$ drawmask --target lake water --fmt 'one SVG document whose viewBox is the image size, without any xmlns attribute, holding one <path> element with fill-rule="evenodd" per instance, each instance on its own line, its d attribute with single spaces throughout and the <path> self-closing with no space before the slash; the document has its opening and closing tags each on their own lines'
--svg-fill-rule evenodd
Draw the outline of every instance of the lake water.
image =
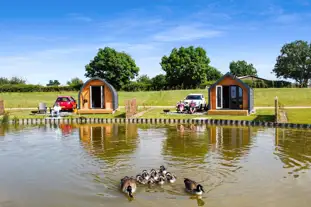
<svg viewBox="0 0 311 207">
<path fill-rule="evenodd" d="M 233 207 L 266 206 L 280 206 L 284 207 L 301 206 L 310 206 L 311 200 L 310 174 L 311 151 L 311 131 L 284 129 L 244 127 L 238 128 L 234 127 L 195 125 L 162 125 L 111 124 L 36 126 L 31 127 L 15 128 L 0 127 L 0 207 L 15 207 L 112 206 L 178 206 L 182 207 L 195 206 L 229 206 Z M 175 173 L 178 179 L 175 184 L 166 184 L 162 187 L 139 186 L 134 199 L 130 201 L 126 196 L 119 191 L 119 183 L 121 178 L 126 175 L 133 176 L 145 169 L 158 168 L 162 164 L 168 167 L 168 171 Z M 204 185 L 205 191 L 201 198 L 195 198 L 184 191 L 183 177 L 191 178 Z"/>
</svg>

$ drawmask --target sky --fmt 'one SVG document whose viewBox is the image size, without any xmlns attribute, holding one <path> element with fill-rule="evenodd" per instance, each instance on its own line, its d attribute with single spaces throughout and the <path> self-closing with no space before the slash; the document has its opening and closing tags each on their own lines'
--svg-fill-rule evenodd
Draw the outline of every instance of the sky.
<svg viewBox="0 0 311 207">
<path fill-rule="evenodd" d="M 275 75 L 271 73 L 282 45 L 297 40 L 310 41 L 311 27 L 311 0 L 305 0 L 208 0 L 161 0 L 145 1 L 141 0 L 121 1 L 110 1 L 90 0 L 86 1 L 60 0 L 47 1 L 37 0 L 12 0 L 8 1 L 0 1 L 0 66 L 1 76 L 9 77 L 16 76 L 25 78 L 29 84 L 45 84 L 52 79 L 58 80 L 63 84 L 75 77 L 85 80 L 85 65 L 89 63 L 97 53 L 99 48 L 112 47 L 119 51 L 123 51 L 130 54 L 140 68 L 140 75 L 145 74 L 152 77 L 163 72 L 159 63 L 163 55 L 169 55 L 173 47 L 202 46 L 206 51 L 212 65 L 224 73 L 229 72 L 229 65 L 230 61 L 244 60 L 253 64 L 256 68 L 260 77 L 270 79 L 276 79 Z"/>
</svg>

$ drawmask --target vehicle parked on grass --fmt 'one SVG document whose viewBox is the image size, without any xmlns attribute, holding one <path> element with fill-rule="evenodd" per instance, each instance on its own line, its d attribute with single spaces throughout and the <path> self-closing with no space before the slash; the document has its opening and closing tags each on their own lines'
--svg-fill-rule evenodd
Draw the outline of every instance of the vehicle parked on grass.
<svg viewBox="0 0 311 207">
<path fill-rule="evenodd" d="M 71 96 L 58 96 L 56 100 L 54 106 L 57 102 L 61 108 L 61 111 L 68 111 L 72 112 L 77 106 L 76 100 Z"/>
<path fill-rule="evenodd" d="M 203 94 L 189 94 L 184 100 L 185 108 L 190 109 L 190 103 L 192 102 L 196 105 L 194 106 L 196 110 L 201 110 L 199 111 L 207 110 L 207 105 Z"/>
</svg>

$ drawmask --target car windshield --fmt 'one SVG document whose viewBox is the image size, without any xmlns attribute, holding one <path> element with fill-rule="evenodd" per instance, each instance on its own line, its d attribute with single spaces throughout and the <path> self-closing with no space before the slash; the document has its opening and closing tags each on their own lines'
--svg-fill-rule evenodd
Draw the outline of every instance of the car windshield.
<svg viewBox="0 0 311 207">
<path fill-rule="evenodd" d="M 200 100 L 201 99 L 201 95 L 189 95 L 185 98 L 188 100 Z"/>
<path fill-rule="evenodd" d="M 75 102 L 75 99 L 73 97 L 69 97 L 70 100 L 74 102 Z"/>
<path fill-rule="evenodd" d="M 69 101 L 67 97 L 59 97 L 56 102 L 65 102 Z"/>
</svg>

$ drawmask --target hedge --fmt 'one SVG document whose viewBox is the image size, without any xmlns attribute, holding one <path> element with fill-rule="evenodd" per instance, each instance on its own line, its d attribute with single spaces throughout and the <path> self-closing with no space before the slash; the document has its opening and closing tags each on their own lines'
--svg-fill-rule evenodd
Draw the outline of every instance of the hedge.
<svg viewBox="0 0 311 207">
<path fill-rule="evenodd" d="M 254 80 L 256 81 L 248 80 L 244 80 L 242 81 L 251 87 L 254 88 L 286 88 L 297 87 L 296 85 L 290 82 L 286 81 L 274 81 L 266 80 L 268 81 L 260 80 Z"/>
<path fill-rule="evenodd" d="M 148 84 L 139 82 L 132 82 L 122 87 L 122 90 L 125 91 L 129 92 L 130 91 L 150 91 L 154 88 L 152 88 L 152 84 Z"/>
<path fill-rule="evenodd" d="M 46 86 L 26 84 L 5 84 L 0 86 L 0 93 L 7 92 L 49 92 L 70 91 L 78 91 L 83 85 L 69 86 Z M 268 81 L 258 80 L 254 81 L 250 80 L 244 80 L 244 82 L 253 88 L 282 88 L 297 87 L 297 85 L 290 82 L 284 81 Z M 159 88 L 158 86 L 154 86 L 151 84 L 142 83 L 138 82 L 131 82 L 122 88 L 123 91 L 151 91 L 155 90 Z M 216 82 L 214 81 L 208 81 L 201 84 L 199 88 L 204 89 L 209 86 Z M 181 89 L 178 87 L 173 87 L 161 86 L 162 90 Z"/>
<path fill-rule="evenodd" d="M 23 84 L 6 84 L 4 85 L 0 85 L 0 92 L 4 93 L 5 92 L 50 92 L 69 91 L 76 91 L 80 90 L 81 86 L 43 86 L 39 85 Z"/>
</svg>

